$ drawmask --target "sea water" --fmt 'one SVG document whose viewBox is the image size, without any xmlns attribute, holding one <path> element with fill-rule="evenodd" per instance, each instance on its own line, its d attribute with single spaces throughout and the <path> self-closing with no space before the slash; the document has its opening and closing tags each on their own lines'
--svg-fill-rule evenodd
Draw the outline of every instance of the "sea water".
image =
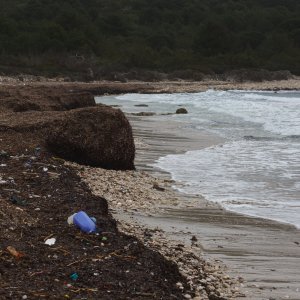
<svg viewBox="0 0 300 300">
<path fill-rule="evenodd" d="M 158 159 L 154 166 L 170 173 L 173 179 L 180 184 L 178 188 L 181 192 L 192 194 L 201 194 L 208 200 L 219 203 L 226 209 L 244 214 L 271 219 L 292 224 L 300 229 L 300 92 L 292 91 L 267 92 L 257 91 L 218 91 L 210 90 L 206 92 L 191 94 L 175 94 L 145 95 L 130 94 L 119 96 L 114 99 L 119 103 L 134 103 L 138 102 L 149 104 L 146 110 L 163 113 L 173 111 L 182 105 L 190 112 L 186 115 L 165 116 L 195 130 L 205 130 L 223 137 L 226 141 L 219 145 L 175 155 L 171 154 Z M 140 111 L 146 108 L 131 106 L 131 111 Z"/>
</svg>

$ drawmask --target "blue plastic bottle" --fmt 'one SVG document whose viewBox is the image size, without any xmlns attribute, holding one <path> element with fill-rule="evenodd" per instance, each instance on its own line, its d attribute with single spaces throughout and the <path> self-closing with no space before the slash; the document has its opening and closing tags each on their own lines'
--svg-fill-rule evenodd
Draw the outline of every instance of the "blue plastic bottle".
<svg viewBox="0 0 300 300">
<path fill-rule="evenodd" d="M 73 219 L 74 224 L 81 229 L 82 232 L 88 233 L 95 232 L 96 230 L 96 225 L 84 211 L 79 211 L 81 212 L 76 213 Z"/>
</svg>

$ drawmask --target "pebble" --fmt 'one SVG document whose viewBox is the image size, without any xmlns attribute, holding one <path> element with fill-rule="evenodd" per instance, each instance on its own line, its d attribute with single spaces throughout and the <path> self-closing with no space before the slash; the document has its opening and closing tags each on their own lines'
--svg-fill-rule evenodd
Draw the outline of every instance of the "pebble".
<svg viewBox="0 0 300 300">
<path fill-rule="evenodd" d="M 22 298 L 23 299 L 25 300 L 29 298 L 28 297 L 27 295 L 23 295 Z"/>
<path fill-rule="evenodd" d="M 192 299 L 191 295 L 187 294 L 185 294 L 184 297 L 186 299 Z"/>
</svg>

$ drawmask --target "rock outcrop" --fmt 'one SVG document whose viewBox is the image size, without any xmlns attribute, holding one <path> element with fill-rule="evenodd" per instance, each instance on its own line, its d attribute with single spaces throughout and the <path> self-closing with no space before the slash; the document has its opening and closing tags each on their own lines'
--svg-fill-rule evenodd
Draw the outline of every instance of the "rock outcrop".
<svg viewBox="0 0 300 300">
<path fill-rule="evenodd" d="M 176 114 L 187 114 L 188 113 L 187 109 L 183 108 L 179 108 L 176 110 Z"/>
<path fill-rule="evenodd" d="M 82 164 L 110 169 L 123 170 L 134 169 L 134 163 L 135 149 L 131 126 L 125 116 L 120 110 L 105 106 L 98 106 L 96 107 L 86 108 L 74 110 L 67 112 L 64 119 L 60 120 L 52 125 L 46 140 L 47 146 L 51 152 L 62 158 Z"/>
</svg>

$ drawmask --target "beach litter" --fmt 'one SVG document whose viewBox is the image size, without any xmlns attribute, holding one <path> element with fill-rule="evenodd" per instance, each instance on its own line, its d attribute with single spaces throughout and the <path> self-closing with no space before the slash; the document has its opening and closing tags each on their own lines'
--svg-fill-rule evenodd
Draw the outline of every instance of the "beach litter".
<svg viewBox="0 0 300 300">
<path fill-rule="evenodd" d="M 96 220 L 94 217 L 90 217 L 83 211 L 79 211 L 79 212 L 72 215 L 68 217 L 67 221 L 69 225 L 75 224 L 82 232 L 89 233 L 96 232 Z"/>
<path fill-rule="evenodd" d="M 74 274 L 73 272 L 70 276 L 70 279 L 74 281 L 78 281 L 76 280 L 80 277 L 79 276 L 76 272 Z"/>
<path fill-rule="evenodd" d="M 0 152 L 0 157 L 5 158 L 9 157 L 9 155 L 6 151 L 2 150 Z"/>
<path fill-rule="evenodd" d="M 56 238 L 49 238 L 51 239 L 47 239 L 45 242 L 45 244 L 51 246 L 55 244 L 56 242 Z"/>
<path fill-rule="evenodd" d="M 24 256 L 24 254 L 18 251 L 13 247 L 11 246 L 9 246 L 6 248 L 9 253 L 16 258 L 20 258 Z"/>
</svg>

